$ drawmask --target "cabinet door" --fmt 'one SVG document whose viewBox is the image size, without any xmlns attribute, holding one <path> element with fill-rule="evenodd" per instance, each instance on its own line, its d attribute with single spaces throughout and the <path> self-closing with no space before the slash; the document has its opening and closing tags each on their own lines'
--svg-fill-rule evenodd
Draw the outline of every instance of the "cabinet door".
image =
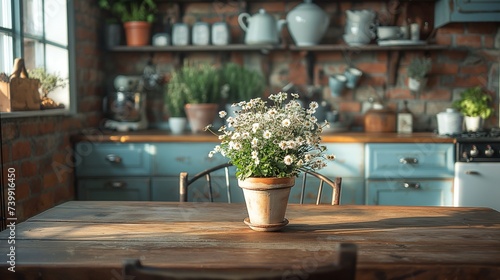
<svg viewBox="0 0 500 280">
<path fill-rule="evenodd" d="M 209 152 L 213 150 L 217 143 L 178 143 L 159 143 L 155 145 L 156 149 L 156 154 L 153 161 L 153 175 L 170 176 L 179 176 L 180 172 L 187 172 L 193 175 L 204 170 L 229 161 L 225 158 L 218 154 L 211 158 L 208 156 Z"/>
<path fill-rule="evenodd" d="M 76 172 L 77 176 L 120 176 L 143 175 L 149 175 L 151 163 L 151 147 L 149 144 L 133 143 L 93 143 L 84 142 L 76 144 L 75 159 Z"/>
<path fill-rule="evenodd" d="M 436 180 L 413 179 L 409 180 L 367 180 L 367 205 L 395 205 L 418 206 L 452 206 L 453 192 L 453 180 Z"/>
<path fill-rule="evenodd" d="M 89 200 L 112 201 L 146 201 L 150 200 L 150 178 L 135 178 L 119 177 L 121 178 L 83 179 L 78 180 L 77 194 L 78 200 Z"/>
<path fill-rule="evenodd" d="M 324 144 L 327 148 L 327 154 L 334 154 L 337 158 L 333 161 L 327 163 L 327 167 L 324 168 L 318 171 L 327 176 L 356 177 L 364 177 L 364 144 L 358 143 L 326 143 Z"/>
<path fill-rule="evenodd" d="M 407 144 L 372 144 L 366 144 L 366 178 L 373 178 L 453 178 L 454 174 L 454 144 L 448 144 L 425 143 Z"/>
<path fill-rule="evenodd" d="M 364 184 L 364 178 L 347 178 L 343 177 L 342 182 L 340 204 L 343 205 L 351 204 L 356 205 L 364 205 L 364 195 L 365 191 Z M 312 177 L 307 177 L 304 200 L 304 204 L 314 204 L 316 203 L 319 185 L 319 179 Z M 297 178 L 294 186 L 291 190 L 289 199 L 289 203 L 299 203 L 301 194 L 302 177 Z M 324 183 L 320 204 L 331 204 L 332 198 L 332 188 Z"/>
</svg>

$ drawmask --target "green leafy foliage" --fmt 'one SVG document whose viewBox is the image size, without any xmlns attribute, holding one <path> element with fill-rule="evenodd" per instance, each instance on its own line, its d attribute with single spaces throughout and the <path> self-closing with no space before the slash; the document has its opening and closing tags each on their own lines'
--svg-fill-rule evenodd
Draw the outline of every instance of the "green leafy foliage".
<svg viewBox="0 0 500 280">
<path fill-rule="evenodd" d="M 261 97 L 265 88 L 265 81 L 263 76 L 257 71 L 248 69 L 236 63 L 226 63 L 221 70 L 223 86 L 222 94 L 228 103 L 232 103 L 244 100 L 249 100 L 253 98 Z"/>
<path fill-rule="evenodd" d="M 432 64 L 431 60 L 428 58 L 426 58 L 417 57 L 411 61 L 408 67 L 408 76 L 415 79 L 420 80 L 421 80 L 426 77 L 430 70 L 431 70 Z"/>
<path fill-rule="evenodd" d="M 222 126 L 218 133 L 207 127 L 206 129 L 217 135 L 221 141 L 209 154 L 209 158 L 218 153 L 228 158 L 237 169 L 236 176 L 241 180 L 250 177 L 276 177 L 281 178 L 297 176 L 300 168 L 304 168 L 313 170 L 322 168 L 326 166 L 325 160 L 334 160 L 334 155 L 325 155 L 326 147 L 320 145 L 321 139 L 320 135 L 323 129 L 328 123 L 319 124 L 314 114 L 318 106 L 318 102 L 311 102 L 308 108 L 303 108 L 298 100 L 298 94 L 292 94 L 292 99 L 288 101 L 288 93 L 279 93 L 269 96 L 270 102 L 274 103 L 269 107 L 266 101 L 257 98 L 232 104 L 241 108 L 234 117 L 230 116 L 224 111 L 219 112 L 220 117 L 226 119 L 227 126 Z"/>
<path fill-rule="evenodd" d="M 43 97 L 47 97 L 48 94 L 54 90 L 59 87 L 65 87 L 67 83 L 67 79 L 65 79 L 56 74 L 47 73 L 44 68 L 34 68 L 36 69 L 28 70 L 29 77 L 31 78 L 40 80 L 40 87 L 43 93 Z"/>
<path fill-rule="evenodd" d="M 220 70 L 214 66 L 205 63 L 191 66 L 186 64 L 174 73 L 168 85 L 168 90 L 171 91 L 176 94 L 182 94 L 185 99 L 185 103 L 197 104 L 208 103 L 218 103 L 219 101 L 221 89 L 221 79 Z"/>
<path fill-rule="evenodd" d="M 456 109 L 460 111 L 463 115 L 468 116 L 474 117 L 479 116 L 484 119 L 487 119 L 493 112 L 493 108 L 491 104 L 493 98 L 485 92 L 481 87 L 474 87 L 466 90 L 461 93 L 460 99 L 453 102 L 452 106 Z"/>
<path fill-rule="evenodd" d="M 114 15 L 118 17 L 122 22 L 137 21 L 142 21 L 153 22 L 155 18 L 155 13 L 157 5 L 154 0 L 99 0 L 99 5 L 102 9 L 110 11 Z"/>
</svg>

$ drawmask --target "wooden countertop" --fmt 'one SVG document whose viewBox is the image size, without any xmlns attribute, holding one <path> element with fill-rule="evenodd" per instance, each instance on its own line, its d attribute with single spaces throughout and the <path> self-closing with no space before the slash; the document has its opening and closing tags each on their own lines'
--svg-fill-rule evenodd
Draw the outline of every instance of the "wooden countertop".
<svg viewBox="0 0 500 280">
<path fill-rule="evenodd" d="M 76 142 L 86 141 L 95 142 L 115 142 L 124 143 L 147 142 L 219 142 L 218 138 L 209 132 L 205 132 L 196 134 L 187 133 L 182 135 L 174 135 L 165 130 L 147 130 L 132 132 L 107 132 L 96 130 L 88 130 L 78 135 L 75 135 L 72 139 Z M 329 133 L 324 133 L 322 138 L 324 143 L 454 143 L 456 139 L 446 136 L 441 136 L 431 132 L 420 132 L 407 134 L 389 133 L 342 132 L 331 132 Z"/>
<path fill-rule="evenodd" d="M 356 279 L 500 279 L 500 213 L 488 208 L 340 205 L 309 205 L 289 204 L 286 216 L 290 223 L 279 232 L 254 232 L 242 222 L 247 215 L 245 204 L 156 202 L 71 201 L 52 208 L 25 221 L 15 225 L 15 232 L 10 229 L 0 232 L 0 279 L 120 279 L 122 260 L 130 258 L 141 258 L 144 265 L 161 267 L 208 268 L 235 268 L 258 267 L 269 269 L 307 269 L 311 263 L 319 265 L 329 261 L 336 244 L 340 242 L 357 244 L 358 250 Z M 15 274 L 9 271 L 9 254 L 13 250 L 15 254 Z M 15 245 L 10 244 L 10 239 L 15 239 Z"/>
</svg>

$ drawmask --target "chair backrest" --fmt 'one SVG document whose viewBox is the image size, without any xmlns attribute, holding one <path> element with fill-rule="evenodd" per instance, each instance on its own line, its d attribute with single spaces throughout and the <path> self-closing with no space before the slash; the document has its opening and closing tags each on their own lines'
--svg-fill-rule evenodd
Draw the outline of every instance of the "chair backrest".
<svg viewBox="0 0 500 280">
<path fill-rule="evenodd" d="M 306 192 L 307 181 L 308 177 L 313 177 L 320 181 L 319 182 L 316 200 L 316 205 L 320 205 L 323 191 L 323 186 L 326 184 L 332 188 L 332 196 L 331 205 L 339 205 L 340 203 L 341 188 L 342 182 L 342 177 L 336 177 L 334 181 L 330 179 L 324 175 L 317 173 L 317 172 L 305 169 L 301 169 L 302 176 L 301 189 L 301 194 L 299 203 L 302 204 L 304 203 L 304 199 Z"/>
<path fill-rule="evenodd" d="M 230 182 L 230 175 L 229 168 L 233 165 L 229 163 L 224 163 L 198 173 L 192 177 L 188 178 L 188 172 L 180 172 L 180 202 L 188 202 L 188 187 L 192 185 L 196 181 L 201 178 L 205 177 L 208 196 L 209 201 L 212 202 L 214 201 L 213 194 L 213 185 L 212 176 L 214 172 L 224 169 L 225 173 L 224 173 L 226 193 L 228 199 L 228 203 L 231 203 Z"/>
<path fill-rule="evenodd" d="M 329 280 L 333 279 L 350 280 L 354 280 L 355 276 L 357 259 L 357 245 L 349 243 L 339 243 L 336 249 L 336 261 L 332 260 L 331 264 L 319 266 L 313 269 L 309 266 L 305 269 L 300 269 L 294 268 L 278 270 L 279 269 L 266 270 L 262 268 L 230 268 L 226 269 L 222 268 L 166 268 L 143 266 L 138 259 L 125 260 L 123 267 L 123 279 L 148 280 L 174 280 L 213 279 L 226 280 L 224 279 L 257 280 L 305 279 L 316 280 Z"/>
</svg>

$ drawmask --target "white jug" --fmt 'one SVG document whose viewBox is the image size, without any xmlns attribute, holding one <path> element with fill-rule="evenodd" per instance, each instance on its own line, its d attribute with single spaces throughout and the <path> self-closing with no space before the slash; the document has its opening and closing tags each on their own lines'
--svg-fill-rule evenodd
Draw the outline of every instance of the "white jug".
<svg viewBox="0 0 500 280">
<path fill-rule="evenodd" d="M 279 41 L 279 35 L 283 26 L 286 22 L 286 20 L 280 20 L 276 21 L 274 17 L 266 12 L 264 9 L 260 9 L 258 13 L 252 16 L 247 13 L 243 13 L 238 16 L 238 21 L 242 29 L 246 32 L 245 39 L 245 44 L 277 44 Z M 249 23 L 245 23 L 246 20 Z"/>
<path fill-rule="evenodd" d="M 357 10 L 353 11 L 349 10 L 346 10 L 347 19 L 345 29 L 345 34 L 351 34 L 354 36 L 365 36 L 370 39 L 374 39 L 376 35 L 375 28 L 376 27 L 375 22 L 376 13 L 370 10 Z"/>
<path fill-rule="evenodd" d="M 309 46 L 318 44 L 321 40 L 328 28 L 330 19 L 328 14 L 310 0 L 304 0 L 304 3 L 298 5 L 288 13 L 286 17 L 289 31 L 297 46 Z"/>
</svg>

